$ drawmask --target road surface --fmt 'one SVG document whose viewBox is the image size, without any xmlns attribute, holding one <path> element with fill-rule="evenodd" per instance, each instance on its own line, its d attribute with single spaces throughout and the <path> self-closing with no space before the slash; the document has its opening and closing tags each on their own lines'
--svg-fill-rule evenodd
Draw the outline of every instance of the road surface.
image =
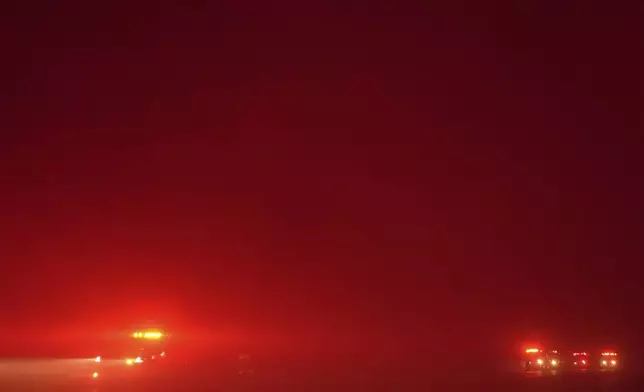
<svg viewBox="0 0 644 392">
<path fill-rule="evenodd" d="M 102 360 L 100 374 L 96 379 L 91 376 L 97 367 L 92 358 L 72 359 L 0 359 L 0 392 L 97 392 L 116 391 L 120 392 L 157 391 L 195 392 L 202 391 L 271 391 L 322 392 L 391 391 L 396 392 L 417 391 L 476 392 L 487 390 L 514 392 L 534 391 L 563 392 L 613 391 L 617 392 L 644 391 L 644 377 L 639 375 L 601 372 L 573 373 L 558 373 L 526 372 L 486 374 L 481 372 L 462 370 L 458 372 L 440 372 L 435 369 L 427 369 L 423 372 L 363 372 L 346 369 L 342 374 L 321 369 L 316 373 L 305 373 L 284 371 L 267 373 L 257 372 L 253 378 L 240 378 L 236 374 L 219 371 L 223 368 L 214 363 L 186 364 L 140 372 L 133 367 L 124 366 L 121 360 Z"/>
</svg>

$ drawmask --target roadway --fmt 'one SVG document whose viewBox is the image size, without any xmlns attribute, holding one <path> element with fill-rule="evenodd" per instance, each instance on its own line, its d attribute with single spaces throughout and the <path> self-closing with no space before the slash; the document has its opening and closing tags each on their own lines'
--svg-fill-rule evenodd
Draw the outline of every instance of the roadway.
<svg viewBox="0 0 644 392">
<path fill-rule="evenodd" d="M 333 391 L 341 392 L 372 391 L 393 391 L 398 392 L 431 390 L 436 391 L 473 391 L 490 390 L 511 392 L 518 391 L 607 391 L 624 392 L 644 390 L 644 378 L 637 375 L 603 372 L 581 372 L 571 373 L 543 372 L 490 373 L 463 370 L 444 372 L 434 369 L 407 372 L 382 370 L 361 372 L 357 369 L 345 369 L 341 372 L 318 369 L 317 373 L 290 371 L 286 369 L 269 373 L 258 372 L 253 378 L 240 378 L 234 372 L 222 371 L 225 367 L 215 363 L 181 364 L 160 368 L 127 367 L 120 360 L 104 360 L 97 366 L 90 357 L 73 359 L 0 359 L 0 392 L 108 392 L 166 391 L 185 392 L 214 391 L 280 391 L 312 392 Z M 92 373 L 98 369 L 99 377 L 93 378 Z"/>
</svg>

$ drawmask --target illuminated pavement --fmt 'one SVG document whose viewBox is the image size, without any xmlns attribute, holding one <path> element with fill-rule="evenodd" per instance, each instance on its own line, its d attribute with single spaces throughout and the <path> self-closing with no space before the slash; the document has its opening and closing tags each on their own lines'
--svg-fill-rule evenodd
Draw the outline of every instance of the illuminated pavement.
<svg viewBox="0 0 644 392">
<path fill-rule="evenodd" d="M 127 381 L 128 372 L 134 374 L 132 367 L 125 366 L 123 360 L 102 360 L 100 364 L 95 363 L 94 358 L 77 358 L 73 359 L 0 359 L 0 391 L 14 392 L 25 391 L 101 391 L 106 384 Z M 103 383 L 101 378 L 102 374 L 110 374 L 110 379 Z M 98 377 L 93 377 L 96 371 Z"/>
<path fill-rule="evenodd" d="M 48 391 L 67 390 L 58 388 L 65 386 L 77 385 L 80 387 L 83 381 L 89 381 L 95 364 L 89 359 L 2 359 L 0 362 L 0 391 L 14 392 L 29 391 Z"/>
<path fill-rule="evenodd" d="M 93 359 L 0 359 L 0 380 L 6 380 L 19 379 L 24 377 L 31 378 L 40 376 L 53 377 L 79 377 L 93 369 L 96 365 Z"/>
</svg>

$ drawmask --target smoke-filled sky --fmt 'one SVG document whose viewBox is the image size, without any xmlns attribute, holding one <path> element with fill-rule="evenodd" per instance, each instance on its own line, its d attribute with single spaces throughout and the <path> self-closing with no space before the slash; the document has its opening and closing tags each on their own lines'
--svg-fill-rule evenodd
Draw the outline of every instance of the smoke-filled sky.
<svg viewBox="0 0 644 392">
<path fill-rule="evenodd" d="M 588 4 L 548 6 L 515 2 L 468 6 L 354 4 L 345 6 L 295 2 L 216 2 L 207 7 L 166 2 L 22 5 L 3 15 L 3 108 L 0 156 L 2 232 L 0 237 L 2 330 L 49 327 L 57 331 L 97 327 L 108 329 L 155 318 L 181 328 L 197 326 L 244 335 L 317 336 L 318 341 L 373 336 L 398 343 L 439 345 L 478 341 L 511 345 L 522 339 L 568 339 L 606 343 L 636 341 L 642 321 L 637 300 L 644 295 L 641 283 L 642 188 L 641 169 L 643 78 L 641 10 L 595 8 Z"/>
</svg>

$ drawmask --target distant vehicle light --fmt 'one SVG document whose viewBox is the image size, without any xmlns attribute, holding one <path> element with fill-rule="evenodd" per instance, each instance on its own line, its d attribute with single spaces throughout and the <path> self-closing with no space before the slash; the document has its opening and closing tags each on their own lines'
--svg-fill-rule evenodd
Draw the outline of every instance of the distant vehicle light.
<svg viewBox="0 0 644 392">
<path fill-rule="evenodd" d="M 604 352 L 600 355 L 605 356 L 617 356 L 617 353 L 613 352 Z"/>
<path fill-rule="evenodd" d="M 132 359 L 126 359 L 125 362 L 127 365 L 132 365 L 134 364 L 134 360 Z"/>
<path fill-rule="evenodd" d="M 134 338 L 141 339 L 160 339 L 165 335 L 161 332 L 157 331 L 152 331 L 138 332 L 139 331 L 132 333 L 132 337 Z"/>
<path fill-rule="evenodd" d="M 136 357 L 134 361 L 134 363 L 142 363 L 143 361 L 141 357 Z"/>
<path fill-rule="evenodd" d="M 572 364 L 577 365 L 578 365 L 578 361 L 577 363 L 576 361 Z"/>
<path fill-rule="evenodd" d="M 100 363 L 101 361 L 101 356 L 97 356 L 94 360 L 96 363 Z"/>
<path fill-rule="evenodd" d="M 552 365 L 555 366 L 558 364 L 557 360 L 553 359 L 551 362 Z"/>
<path fill-rule="evenodd" d="M 586 364 L 586 361 L 584 360 L 581 361 L 582 364 Z"/>
<path fill-rule="evenodd" d="M 611 366 L 612 364 L 613 366 L 617 364 L 617 361 L 616 360 L 612 360 L 611 362 Z"/>
<path fill-rule="evenodd" d="M 529 348 L 524 352 L 529 353 L 538 353 L 540 350 L 536 348 Z"/>
<path fill-rule="evenodd" d="M 166 355 L 165 351 L 161 352 L 160 355 L 161 357 L 165 357 Z"/>
<path fill-rule="evenodd" d="M 96 378 L 100 375 L 99 374 L 98 372 L 94 372 L 92 375 L 92 378 Z"/>
<path fill-rule="evenodd" d="M 537 364 L 542 365 L 543 364 L 543 360 L 541 359 L 537 359 Z"/>
<path fill-rule="evenodd" d="M 602 365 L 607 365 L 607 361 L 606 360 L 602 360 L 601 364 L 602 362 Z"/>
</svg>

